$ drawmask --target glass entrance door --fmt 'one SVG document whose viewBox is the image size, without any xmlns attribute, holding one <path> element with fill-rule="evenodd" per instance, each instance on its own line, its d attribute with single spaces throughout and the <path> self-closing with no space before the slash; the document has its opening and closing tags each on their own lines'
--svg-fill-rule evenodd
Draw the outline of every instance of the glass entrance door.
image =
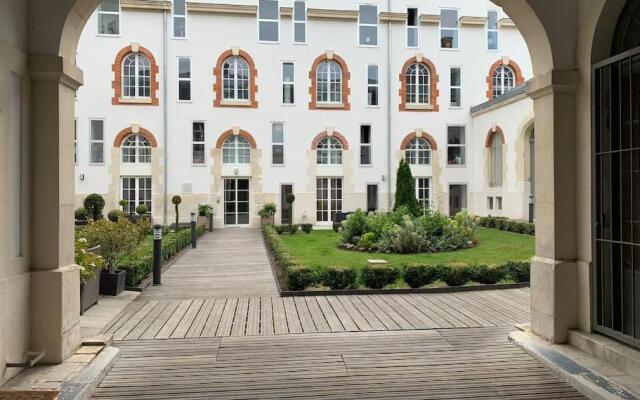
<svg viewBox="0 0 640 400">
<path fill-rule="evenodd" d="M 281 224 L 288 224 L 292 223 L 292 217 L 293 219 L 292 211 L 293 205 L 287 202 L 286 198 L 288 194 L 292 193 L 293 191 L 292 185 L 288 184 L 282 184 L 281 187 L 281 197 L 280 201 L 281 207 Z"/>
<path fill-rule="evenodd" d="M 449 200 L 450 216 L 455 216 L 459 212 L 467 208 L 467 184 L 458 184 L 454 185 L 449 185 Z"/>
<path fill-rule="evenodd" d="M 226 226 L 243 225 L 248 225 L 250 221 L 250 216 L 249 211 L 250 207 L 249 202 L 249 179 L 228 178 L 224 180 L 224 222 Z"/>
</svg>

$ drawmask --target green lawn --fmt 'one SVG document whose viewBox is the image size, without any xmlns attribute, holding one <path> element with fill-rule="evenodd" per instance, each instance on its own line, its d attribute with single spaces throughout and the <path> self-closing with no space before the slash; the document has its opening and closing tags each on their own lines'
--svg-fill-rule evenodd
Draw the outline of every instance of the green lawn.
<svg viewBox="0 0 640 400">
<path fill-rule="evenodd" d="M 497 264 L 502 262 L 527 260 L 534 256 L 534 250 L 535 236 L 525 235 L 479 227 L 476 234 L 477 245 L 473 248 L 451 252 L 428 254 L 409 254 L 405 255 L 374 253 L 361 253 L 339 249 L 340 239 L 339 234 L 329 230 L 316 230 L 309 234 L 299 232 L 294 235 L 281 235 L 293 254 L 302 265 L 314 266 L 347 266 L 359 268 L 365 265 L 368 259 L 385 259 L 392 265 L 397 266 L 414 263 L 427 263 L 431 264 L 460 262 L 471 263 Z"/>
</svg>

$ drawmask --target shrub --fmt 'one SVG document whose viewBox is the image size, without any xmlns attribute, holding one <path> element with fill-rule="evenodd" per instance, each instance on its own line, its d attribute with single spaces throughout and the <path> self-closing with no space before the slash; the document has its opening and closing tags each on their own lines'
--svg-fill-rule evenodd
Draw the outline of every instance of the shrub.
<svg viewBox="0 0 640 400">
<path fill-rule="evenodd" d="M 113 273 L 115 269 L 115 261 L 132 250 L 136 246 L 140 239 L 140 234 L 138 226 L 130 222 L 126 218 L 121 218 L 118 222 L 114 223 L 107 220 L 94 221 L 84 228 L 84 234 L 89 246 L 93 247 L 98 245 L 101 246 L 101 254 L 105 261 L 104 268 Z"/>
<path fill-rule="evenodd" d="M 323 272 L 321 279 L 321 281 L 324 285 L 329 287 L 334 290 L 339 290 L 349 288 L 354 286 L 357 278 L 357 273 L 355 269 L 346 267 L 327 267 Z"/>
<path fill-rule="evenodd" d="M 118 222 L 119 219 L 123 217 L 124 217 L 124 213 L 120 210 L 118 209 L 114 209 L 108 212 L 108 220 L 112 222 Z"/>
<path fill-rule="evenodd" d="M 80 278 L 83 283 L 96 276 L 97 271 L 101 269 L 104 265 L 104 259 L 99 255 L 90 252 L 87 239 L 83 238 L 75 240 L 75 263 L 80 267 Z"/>
<path fill-rule="evenodd" d="M 274 226 L 266 225 L 263 228 L 267 242 L 272 251 L 275 262 L 285 271 L 290 267 L 299 264 L 295 258 L 290 252 Z"/>
<path fill-rule="evenodd" d="M 377 265 L 368 265 L 363 268 L 361 272 L 362 281 L 366 287 L 374 289 L 380 289 L 389 284 L 393 283 L 397 278 L 399 274 L 397 269 L 392 266 L 385 264 L 379 264 Z"/>
<path fill-rule="evenodd" d="M 208 216 L 209 214 L 209 205 L 205 204 L 199 204 L 198 207 L 198 215 L 201 216 Z"/>
<path fill-rule="evenodd" d="M 461 286 L 471 279 L 471 272 L 467 264 L 448 264 L 442 271 L 441 279 L 446 282 L 448 286 Z"/>
<path fill-rule="evenodd" d="M 346 220 L 342 221 L 342 230 L 341 234 L 343 243 L 357 244 L 362 236 L 367 230 L 367 217 L 365 213 L 361 209 L 357 209 L 357 210 L 349 215 Z"/>
<path fill-rule="evenodd" d="M 360 248 L 361 248 L 368 251 L 374 248 L 375 244 L 375 234 L 372 232 L 366 232 L 361 238 L 359 244 Z"/>
<path fill-rule="evenodd" d="M 289 227 L 286 225 L 278 225 L 274 227 L 276 232 L 280 235 L 284 233 L 284 232 L 289 230 Z"/>
<path fill-rule="evenodd" d="M 478 225 L 483 226 L 489 228 L 497 229 L 517 233 L 533 235 L 535 234 L 535 225 L 532 223 L 508 219 L 503 217 L 485 216 L 487 217 L 480 217 L 477 221 Z"/>
<path fill-rule="evenodd" d="M 258 215 L 263 218 L 271 217 L 271 216 L 275 215 L 276 211 L 276 207 L 277 207 L 275 203 L 265 203 L 262 208 L 259 210 Z"/>
<path fill-rule="evenodd" d="M 518 283 L 523 283 L 530 282 L 530 261 L 512 261 L 506 263 L 501 266 L 505 271 L 506 279 L 510 279 Z"/>
<path fill-rule="evenodd" d="M 95 221 L 97 221 L 103 218 L 102 211 L 105 205 L 105 202 L 102 196 L 94 193 L 86 197 L 84 201 L 84 207 L 91 218 Z"/>
<path fill-rule="evenodd" d="M 299 230 L 299 225 L 297 224 L 292 224 L 288 226 L 288 230 L 289 234 L 293 235 L 294 234 Z"/>
<path fill-rule="evenodd" d="M 490 266 L 482 264 L 475 264 L 468 267 L 470 276 L 470 280 L 483 284 L 494 284 L 504 278 L 505 274 L 504 269 L 496 266 Z"/>
<path fill-rule="evenodd" d="M 149 211 L 147 206 L 145 204 L 141 204 L 136 207 L 136 213 L 140 216 L 145 216 L 148 212 Z"/>
<path fill-rule="evenodd" d="M 402 206 L 406 207 L 411 214 L 416 216 L 419 215 L 419 205 L 416 197 L 415 186 L 415 182 L 412 175 L 410 167 L 405 161 L 404 159 L 401 159 L 397 172 L 396 183 L 396 187 L 394 209 L 395 210 Z"/>
<path fill-rule="evenodd" d="M 410 287 L 415 288 L 430 284 L 441 277 L 442 266 L 436 265 L 409 265 L 404 268 L 404 280 Z"/>
<path fill-rule="evenodd" d="M 289 290 L 303 290 L 317 283 L 317 276 L 316 272 L 309 267 L 303 266 L 292 266 L 286 270 L 286 280 L 287 286 Z"/>
<path fill-rule="evenodd" d="M 88 215 L 87 211 L 84 207 L 80 207 L 75 210 L 75 220 L 80 220 L 85 221 L 88 219 Z"/>
<path fill-rule="evenodd" d="M 300 226 L 302 231 L 308 234 L 312 232 L 313 229 L 313 225 L 311 224 L 301 224 Z"/>
</svg>

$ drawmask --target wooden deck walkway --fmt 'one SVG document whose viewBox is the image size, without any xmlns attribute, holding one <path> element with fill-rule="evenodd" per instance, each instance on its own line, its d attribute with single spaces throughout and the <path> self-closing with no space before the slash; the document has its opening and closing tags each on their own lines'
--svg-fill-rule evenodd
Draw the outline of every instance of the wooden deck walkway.
<svg viewBox="0 0 640 400">
<path fill-rule="evenodd" d="M 112 333 L 115 340 L 159 339 L 237 336 L 274 335 L 326 332 L 355 332 L 453 328 L 511 326 L 529 321 L 529 288 L 505 290 L 433 294 L 383 295 L 281 297 L 221 298 L 205 298 L 162 300 L 158 299 L 139 299 L 122 314 L 104 329 L 103 333 Z"/>
<path fill-rule="evenodd" d="M 388 332 L 344 333 L 190 339 L 148 340 L 119 342 L 122 356 L 95 394 L 95 399 L 276 399 L 280 398 L 365 399 L 399 398 L 440 399 L 585 399 L 579 393 L 516 346 L 507 342 L 506 336 L 512 327 Z"/>
</svg>

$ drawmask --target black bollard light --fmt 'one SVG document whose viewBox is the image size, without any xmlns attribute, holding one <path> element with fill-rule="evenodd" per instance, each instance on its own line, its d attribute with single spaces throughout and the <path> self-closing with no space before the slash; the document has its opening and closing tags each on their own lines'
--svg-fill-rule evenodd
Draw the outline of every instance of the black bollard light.
<svg viewBox="0 0 640 400">
<path fill-rule="evenodd" d="M 209 221 L 209 231 L 212 232 L 213 230 L 213 207 L 209 207 L 208 219 Z"/>
<path fill-rule="evenodd" d="M 191 215 L 191 238 L 192 248 L 196 249 L 197 243 L 196 222 L 196 214 L 192 212 Z"/>
<path fill-rule="evenodd" d="M 153 256 L 153 285 L 161 285 L 161 270 L 162 256 L 161 252 L 162 238 L 162 225 L 154 225 L 154 229 Z"/>
</svg>

